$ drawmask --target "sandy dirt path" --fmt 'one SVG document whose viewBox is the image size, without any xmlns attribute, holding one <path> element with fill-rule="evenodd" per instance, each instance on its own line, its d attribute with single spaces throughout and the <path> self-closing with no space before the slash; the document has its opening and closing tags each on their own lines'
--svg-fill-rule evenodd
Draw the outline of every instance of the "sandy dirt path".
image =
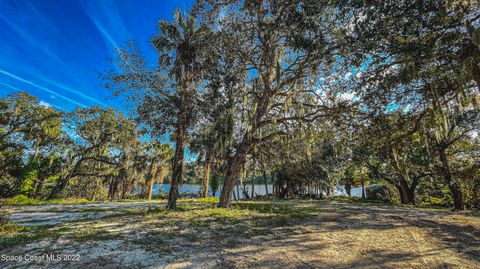
<svg viewBox="0 0 480 269">
<path fill-rule="evenodd" d="M 100 202 L 96 203 L 61 204 L 41 205 L 13 206 L 1 208 L 10 214 L 10 220 L 15 223 L 22 226 L 53 225 L 73 221 L 103 218 L 127 210 L 137 210 L 144 209 L 148 210 L 148 208 L 165 205 L 165 202 Z"/>
<path fill-rule="evenodd" d="M 0 250 L 1 255 L 25 255 L 36 256 L 47 254 L 78 255 L 79 261 L 38 261 L 0 262 L 1 268 L 480 268 L 480 216 L 430 210 L 361 204 L 330 203 L 313 201 L 290 201 L 282 203 L 267 204 L 260 210 L 247 210 L 243 207 L 234 214 L 197 204 L 190 204 L 185 211 L 153 214 L 146 214 L 141 211 L 160 204 L 136 203 L 132 204 L 116 203 L 105 203 L 90 211 L 86 205 L 73 205 L 61 212 L 49 206 L 40 206 L 11 209 L 12 219 L 27 226 L 35 221 L 27 214 L 50 213 L 57 220 L 66 214 L 87 212 L 93 214 L 76 219 L 69 218 L 68 225 L 55 222 L 50 229 L 64 231 L 61 235 L 46 237 L 7 249 Z M 272 206 L 288 209 L 276 212 L 271 210 Z M 132 214 L 118 214 L 126 210 Z"/>
</svg>

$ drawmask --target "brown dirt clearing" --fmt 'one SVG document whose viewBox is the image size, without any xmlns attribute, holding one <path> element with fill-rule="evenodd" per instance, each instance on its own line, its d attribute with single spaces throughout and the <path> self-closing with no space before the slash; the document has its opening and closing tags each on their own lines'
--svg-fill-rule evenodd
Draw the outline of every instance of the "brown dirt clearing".
<svg viewBox="0 0 480 269">
<path fill-rule="evenodd" d="M 152 208 L 152 204 L 138 204 L 134 207 L 128 206 L 94 210 L 77 206 L 49 212 L 45 206 L 9 208 L 12 215 L 38 211 L 52 215 L 73 213 L 82 214 L 82 218 L 71 218 L 67 221 L 30 229 L 35 223 L 34 217 L 30 223 L 26 217 L 19 223 L 30 228 L 13 236 L 10 241 L 2 241 L 0 255 L 41 257 L 45 254 L 78 255 L 78 261 L 0 261 L 1 268 L 215 268 L 467 268 L 480 268 L 480 216 L 436 210 L 416 209 L 366 204 L 329 203 L 325 202 L 293 200 L 284 202 L 239 202 L 230 210 L 215 208 L 213 203 L 183 202 L 178 212 L 166 212 L 162 207 Z"/>
</svg>

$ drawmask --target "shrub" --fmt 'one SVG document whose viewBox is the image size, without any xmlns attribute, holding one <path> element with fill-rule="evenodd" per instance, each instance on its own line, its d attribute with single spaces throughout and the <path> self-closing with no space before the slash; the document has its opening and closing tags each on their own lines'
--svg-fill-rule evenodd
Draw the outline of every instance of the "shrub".
<svg viewBox="0 0 480 269">
<path fill-rule="evenodd" d="M 42 203 L 38 200 L 27 197 L 26 195 L 20 194 L 21 195 L 17 195 L 11 198 L 6 200 L 3 204 L 6 205 L 34 205 Z"/>
<path fill-rule="evenodd" d="M 22 194 L 28 195 L 32 195 L 34 193 L 35 181 L 37 180 L 38 176 L 38 170 L 35 163 L 32 164 L 27 166 L 22 170 L 21 177 L 21 183 L 19 187 L 19 192 Z"/>
<path fill-rule="evenodd" d="M 372 185 L 367 187 L 366 188 L 366 199 L 369 200 L 390 200 L 389 192 L 388 191 L 385 186 L 381 185 Z"/>
</svg>

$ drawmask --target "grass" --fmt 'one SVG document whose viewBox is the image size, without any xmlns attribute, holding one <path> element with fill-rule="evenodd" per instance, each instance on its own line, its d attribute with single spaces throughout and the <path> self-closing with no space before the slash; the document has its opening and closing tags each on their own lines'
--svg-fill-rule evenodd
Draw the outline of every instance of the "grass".
<svg viewBox="0 0 480 269">
<path fill-rule="evenodd" d="M 24 195 L 17 195 L 17 196 L 4 200 L 0 200 L 0 205 L 7 206 L 34 205 L 56 204 L 60 205 L 65 204 L 71 204 L 101 202 L 136 203 L 137 202 L 149 202 L 166 203 L 168 200 L 159 200 L 155 199 L 150 201 L 141 199 L 128 199 L 108 201 L 104 201 L 98 200 L 94 201 L 81 198 L 71 198 L 51 199 L 47 200 L 31 198 Z M 392 204 L 391 202 L 382 200 L 368 200 L 357 197 L 339 196 L 330 196 L 323 199 L 314 199 L 294 198 L 295 201 L 310 201 L 312 200 L 326 202 L 355 203 L 370 203 L 382 205 L 392 205 L 410 208 L 419 208 L 435 210 L 448 210 L 451 208 L 447 205 L 436 203 L 431 204 L 427 203 L 420 203 L 416 205 L 408 205 Z M 278 213 L 287 210 L 287 208 L 280 208 L 288 205 L 277 206 L 271 203 L 279 200 L 275 199 L 272 200 L 237 201 L 232 203 L 234 208 L 241 209 L 247 209 L 267 213 Z M 218 203 L 219 199 L 214 197 L 210 197 L 206 198 L 181 198 L 177 201 L 182 204 L 177 211 L 187 209 L 186 205 L 191 204 L 196 204 L 200 203 L 214 207 Z M 101 212 L 106 210 L 99 208 L 80 209 L 79 211 Z M 162 213 L 162 209 L 157 209 L 149 210 L 148 214 Z M 121 212 L 121 215 L 130 214 L 136 214 L 140 213 L 136 210 L 131 212 Z M 61 211 L 64 209 L 52 209 L 52 211 Z M 477 209 L 476 212 L 471 212 L 479 214 Z"/>
<path fill-rule="evenodd" d="M 88 203 L 109 202 L 124 203 L 147 202 L 167 202 L 167 200 L 156 199 L 152 200 L 138 199 L 133 199 L 111 200 L 90 200 L 82 198 L 68 198 L 50 199 L 46 199 L 30 198 L 24 195 L 18 195 L 11 198 L 7 199 L 0 200 L 0 205 L 7 206 L 33 205 L 58 204 L 79 204 Z M 205 198 L 203 201 L 206 202 L 212 202 L 216 200 L 218 203 L 218 198 Z M 201 197 L 200 199 L 185 198 L 187 199 L 180 199 L 180 201 L 189 201 L 198 200 L 202 201 Z"/>
<path fill-rule="evenodd" d="M 55 199 L 44 200 L 40 199 L 30 198 L 24 195 L 18 195 L 11 198 L 1 201 L 0 204 L 4 206 L 30 205 L 54 204 L 66 204 L 81 203 L 85 203 L 94 202 L 89 200 L 81 198 Z"/>
<path fill-rule="evenodd" d="M 70 234 L 68 237 L 73 239 L 78 242 L 96 241 L 109 240 L 121 239 L 122 237 L 121 235 L 112 233 L 104 230 L 87 229 L 81 231 Z"/>
<path fill-rule="evenodd" d="M 233 203 L 233 208 L 242 209 L 246 209 L 260 212 L 265 213 L 285 213 L 289 211 L 289 207 L 288 204 L 277 204 L 269 202 L 247 201 L 239 201 Z"/>
<path fill-rule="evenodd" d="M 145 213 L 145 216 L 159 220 L 163 223 L 176 227 L 180 224 L 191 228 L 197 230 L 201 231 L 206 229 L 213 232 L 217 229 L 223 229 L 229 226 L 230 232 L 229 234 L 220 233 L 222 237 L 241 236 L 247 238 L 256 235 L 260 231 L 264 234 L 268 234 L 272 228 L 290 225 L 314 216 L 316 208 L 307 206 L 293 208 L 286 204 L 282 204 L 274 202 L 258 201 L 237 201 L 232 204 L 232 208 L 228 209 L 216 207 L 216 201 L 207 201 L 200 203 L 195 199 L 195 203 L 179 204 L 176 211 L 171 211 L 167 210 L 163 207 L 156 207 Z M 188 235 L 187 241 L 195 242 L 199 239 L 197 235 Z"/>
<path fill-rule="evenodd" d="M 268 201 L 234 201 L 231 208 L 227 209 L 217 207 L 218 198 L 200 199 L 180 199 L 176 211 L 168 210 L 162 205 L 115 211 L 114 214 L 93 220 L 88 218 L 50 226 L 29 228 L 17 226 L 8 222 L 0 228 L 0 250 L 4 250 L 15 246 L 22 247 L 27 244 L 44 240 L 54 242 L 59 238 L 70 240 L 69 246 L 75 247 L 95 245 L 94 242 L 117 240 L 133 249 L 142 249 L 146 251 L 157 253 L 161 256 L 171 256 L 178 258 L 185 254 L 181 249 L 192 249 L 196 250 L 210 248 L 216 249 L 224 247 L 232 248 L 239 247 L 248 240 L 253 239 L 254 241 L 292 234 L 310 232 L 306 227 L 324 222 L 329 225 L 339 217 L 327 212 L 337 210 L 337 205 L 327 206 L 328 202 L 356 203 L 365 201 L 358 199 L 341 197 L 327 200 L 321 200 L 291 199 L 283 201 L 274 200 Z M 469 220 L 460 220 L 465 225 L 470 225 Z"/>
<path fill-rule="evenodd" d="M 23 245 L 34 242 L 37 242 L 42 239 L 49 237 L 56 237 L 60 236 L 63 230 L 61 229 L 52 230 L 50 226 L 23 227 L 21 227 L 15 224 L 8 222 L 0 226 L 0 250 L 11 248 L 18 245 Z"/>
</svg>

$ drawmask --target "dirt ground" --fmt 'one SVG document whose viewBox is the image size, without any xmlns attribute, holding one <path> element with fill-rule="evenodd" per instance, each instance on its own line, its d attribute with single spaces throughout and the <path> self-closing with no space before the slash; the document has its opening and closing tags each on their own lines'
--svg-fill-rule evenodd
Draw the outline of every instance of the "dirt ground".
<svg viewBox="0 0 480 269">
<path fill-rule="evenodd" d="M 2 243 L 0 250 L 0 268 L 480 268 L 480 216 L 436 210 L 395 207 L 369 204 L 331 203 L 316 201 L 257 202 L 239 202 L 230 210 L 215 208 L 214 203 L 191 202 L 183 202 L 178 212 L 166 212 L 161 203 L 111 203 L 72 205 L 10 207 L 11 220 L 26 228 Z M 5 257 L 23 257 L 22 261 L 5 261 Z M 47 255 L 60 255 L 58 260 L 46 260 Z"/>
</svg>

